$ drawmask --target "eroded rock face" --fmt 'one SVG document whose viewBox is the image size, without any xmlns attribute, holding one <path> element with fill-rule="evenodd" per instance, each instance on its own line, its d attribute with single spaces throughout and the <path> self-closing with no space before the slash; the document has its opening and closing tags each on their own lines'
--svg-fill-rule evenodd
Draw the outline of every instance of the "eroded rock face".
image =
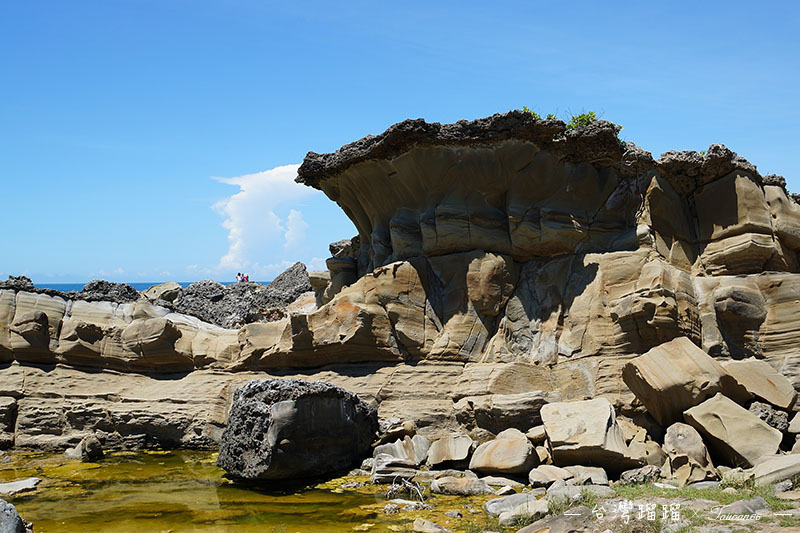
<svg viewBox="0 0 800 533">
<path fill-rule="evenodd" d="M 312 275 L 308 284 L 290 282 L 275 300 L 286 301 L 296 290 L 316 290 L 317 300 L 262 314 L 262 291 L 244 284 L 228 289 L 206 282 L 174 296 L 130 301 L 93 300 L 120 288 L 68 295 L 36 289 L 23 277 L 0 283 L 0 362 L 94 368 L 104 380 L 111 370 L 161 375 L 173 372 L 218 376 L 238 385 L 250 372 L 295 373 L 352 365 L 377 375 L 357 377 L 382 411 L 412 420 L 432 441 L 446 433 L 498 432 L 510 426 L 525 431 L 537 423 L 542 402 L 605 397 L 618 412 L 635 413 L 635 396 L 621 377 L 623 367 L 633 358 L 680 337 L 717 362 L 754 356 L 789 381 L 758 398 L 784 406 L 794 400 L 790 388 L 800 388 L 800 357 L 795 346 L 800 324 L 799 292 L 800 208 L 779 179 L 763 179 L 753 166 L 723 146 L 713 145 L 706 153 L 670 152 L 656 160 L 635 145 L 619 143 L 614 125 L 602 122 L 568 132 L 559 121 L 538 121 L 529 114 L 516 112 L 447 126 L 410 120 L 327 155 L 309 154 L 298 179 L 320 189 L 343 207 L 358 229 L 358 238 L 333 245 L 326 273 Z M 77 422 L 46 396 L 29 389 L 19 392 L 22 443 L 63 442 L 84 428 L 106 422 L 113 432 L 124 426 L 111 398 Z M 171 419 L 166 410 L 135 430 L 178 442 L 213 442 L 218 425 L 193 438 L 189 413 L 179 409 L 180 426 L 172 435 L 161 426 Z M 223 321 L 201 314 L 221 301 Z M 701 388 L 707 399 L 714 388 L 689 380 L 682 385 Z M 681 420 L 683 406 L 669 412 L 670 423 Z M 348 384 L 358 379 L 342 371 L 336 382 Z M 37 425 L 57 428 L 53 434 L 38 432 Z M 647 443 L 631 441 L 643 457 Z"/>
<path fill-rule="evenodd" d="M 227 426 L 223 434 L 217 464 L 233 478 L 271 480 L 316 477 L 344 470 L 361 460 L 375 438 L 378 427 L 376 410 L 353 394 L 331 384 L 319 381 L 309 382 L 293 379 L 270 379 L 250 382 L 236 391 Z"/>
</svg>

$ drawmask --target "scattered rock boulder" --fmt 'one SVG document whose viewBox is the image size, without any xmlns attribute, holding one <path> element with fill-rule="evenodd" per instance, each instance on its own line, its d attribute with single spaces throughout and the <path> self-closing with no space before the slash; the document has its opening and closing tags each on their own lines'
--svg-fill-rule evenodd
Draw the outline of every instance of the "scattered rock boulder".
<svg viewBox="0 0 800 533">
<path fill-rule="evenodd" d="M 26 525 L 22 518 L 18 514 L 14 505 L 9 503 L 2 499 L 0 499 L 0 533 L 26 533 Z"/>
<path fill-rule="evenodd" d="M 547 435 L 545 429 L 543 425 L 539 425 L 531 428 L 526 432 L 526 436 L 534 445 L 538 445 L 542 444 L 546 441 Z"/>
<path fill-rule="evenodd" d="M 787 455 L 777 455 L 760 457 L 752 470 L 752 474 L 756 485 L 767 485 L 780 482 L 786 480 L 791 480 L 800 474 L 800 455 L 794 454 Z"/>
<path fill-rule="evenodd" d="M 665 436 L 664 444 L 662 448 L 668 455 L 673 456 L 685 455 L 696 462 L 704 466 L 710 462 L 707 449 L 700 435 L 695 428 L 687 424 L 678 422 L 671 425 L 667 430 Z"/>
<path fill-rule="evenodd" d="M 534 424 L 540 423 L 540 409 L 548 402 L 559 401 L 561 397 L 559 392 L 532 391 L 522 393 L 508 394 L 495 394 L 463 397 L 456 402 L 454 409 L 457 419 L 463 426 L 483 428 L 495 434 L 509 428 L 514 428 L 524 431 Z"/>
<path fill-rule="evenodd" d="M 443 494 L 467 496 L 475 495 L 494 494 L 495 492 L 486 481 L 472 477 L 464 477 L 444 476 L 433 480 L 431 484 L 431 492 L 439 494 Z"/>
<path fill-rule="evenodd" d="M 486 476 L 479 478 L 492 487 L 502 487 L 506 486 L 515 489 L 522 489 L 525 485 L 525 484 L 510 478 L 499 476 Z"/>
<path fill-rule="evenodd" d="M 373 484 L 390 484 L 400 480 L 412 480 L 417 474 L 413 462 L 387 454 L 380 453 L 374 457 L 370 475 L 370 479 Z"/>
<path fill-rule="evenodd" d="M 272 480 L 322 476 L 346 469 L 362 459 L 376 435 L 378 425 L 376 409 L 346 390 L 322 381 L 307 382 L 299 379 L 252 380 L 236 391 L 225 431 L 222 436 L 217 465 L 223 468 L 232 478 Z"/>
<path fill-rule="evenodd" d="M 788 432 L 794 434 L 800 434 L 800 413 L 796 413 L 792 418 L 787 429 Z"/>
<path fill-rule="evenodd" d="M 727 362 L 723 366 L 730 375 L 752 395 L 782 409 L 791 409 L 794 405 L 797 398 L 797 393 L 789 380 L 764 360 L 752 358 L 744 360 Z"/>
<path fill-rule="evenodd" d="M 549 505 L 547 499 L 540 499 L 538 500 L 529 500 L 511 509 L 501 512 L 498 516 L 498 524 L 503 527 L 509 527 L 514 525 L 523 519 L 537 519 L 547 514 L 549 509 Z"/>
<path fill-rule="evenodd" d="M 579 466 L 567 466 L 563 468 L 571 474 L 573 477 L 565 479 L 567 485 L 583 485 L 587 484 L 596 485 L 608 485 L 609 483 L 608 475 L 604 469 L 600 467 L 595 467 Z"/>
<path fill-rule="evenodd" d="M 396 458 L 405 465 L 417 466 L 425 462 L 431 443 L 427 438 L 421 435 L 415 435 L 412 437 L 406 436 L 402 439 L 394 442 L 377 446 L 374 451 L 374 456 L 381 454 L 387 454 Z"/>
<path fill-rule="evenodd" d="M 432 467 L 455 466 L 466 463 L 472 450 L 473 442 L 472 438 L 466 435 L 451 435 L 437 440 L 432 443 L 428 451 L 427 464 Z"/>
<path fill-rule="evenodd" d="M 490 500 L 483 505 L 483 510 L 492 517 L 499 517 L 502 513 L 513 510 L 521 506 L 530 506 L 535 509 L 539 500 L 535 494 L 529 493 L 519 493 Z"/>
<path fill-rule="evenodd" d="M 675 422 L 681 421 L 685 410 L 700 403 L 714 395 L 721 392 L 730 397 L 742 401 L 750 397 L 749 393 L 715 360 L 686 337 L 680 337 L 653 348 L 643 355 L 628 362 L 623 369 L 623 380 L 657 422 L 666 427 Z"/>
<path fill-rule="evenodd" d="M 412 527 L 414 533 L 446 533 L 451 532 L 451 530 L 435 523 L 421 518 L 417 518 L 414 522 Z"/>
<path fill-rule="evenodd" d="M 397 440 L 402 439 L 406 436 L 413 437 L 417 432 L 417 428 L 416 423 L 412 420 L 403 420 L 396 417 L 386 420 L 380 420 L 379 425 L 380 436 L 376 442 L 376 446 Z"/>
<path fill-rule="evenodd" d="M 554 463 L 559 466 L 576 465 L 587 465 L 600 466 L 613 471 L 623 471 L 641 465 L 641 461 L 631 456 L 622 436 L 621 430 L 615 419 L 613 407 L 607 399 L 601 397 L 583 401 L 551 403 L 544 406 L 540 412 L 548 436 Z"/>
<path fill-rule="evenodd" d="M 592 513 L 592 510 L 585 506 L 581 505 L 570 509 L 568 513 L 544 518 L 536 521 L 528 525 L 517 531 L 517 533 L 582 533 L 591 531 L 595 531 L 596 522 Z"/>
<path fill-rule="evenodd" d="M 612 496 L 615 492 L 609 486 L 603 485 L 569 485 L 564 481 L 559 480 L 551 485 L 547 490 L 546 496 L 548 501 L 557 501 L 561 500 L 576 501 L 582 499 L 584 493 L 591 493 L 600 498 L 604 498 Z"/>
<path fill-rule="evenodd" d="M 640 468 L 627 470 L 621 473 L 619 481 L 623 484 L 641 484 L 653 481 L 661 478 L 661 470 L 658 466 L 650 465 L 646 465 Z"/>
<path fill-rule="evenodd" d="M 634 440 L 629 444 L 629 451 L 632 456 L 638 458 L 648 464 L 658 466 L 662 466 L 667 458 L 667 455 L 657 443 L 649 440 L 645 442 L 642 442 Z"/>
<path fill-rule="evenodd" d="M 74 459 L 80 459 L 81 461 L 90 462 L 96 461 L 102 458 L 104 454 L 101 443 L 97 437 L 93 435 L 90 435 L 83 438 L 78 445 L 73 448 L 68 449 L 65 453 L 66 457 Z"/>
<path fill-rule="evenodd" d="M 12 481 L 13 482 L 0 483 L 0 494 L 11 496 L 20 493 L 28 492 L 36 489 L 36 488 L 41 481 L 41 479 L 37 477 L 31 477 L 20 480 Z"/>
<path fill-rule="evenodd" d="M 709 480 L 716 479 L 717 473 L 711 461 L 710 456 L 701 436 L 695 428 L 687 424 L 681 423 L 675 423 L 668 428 L 665 437 L 663 450 L 667 453 L 669 460 L 663 464 L 667 471 L 661 470 L 664 476 L 678 481 L 681 485 Z"/>
<path fill-rule="evenodd" d="M 470 470 L 487 474 L 525 474 L 538 464 L 538 457 L 534 447 L 526 435 L 517 429 L 509 428 L 499 433 L 494 440 L 479 445 L 473 453 L 469 466 Z"/>
<path fill-rule="evenodd" d="M 765 422 L 770 426 L 782 432 L 787 430 L 789 425 L 788 414 L 784 411 L 776 409 L 768 403 L 753 401 L 748 408 L 749 411 Z"/>
<path fill-rule="evenodd" d="M 153 302 L 157 302 L 159 300 L 164 300 L 170 302 L 174 301 L 180 294 L 182 290 L 181 285 L 172 281 L 154 285 L 143 291 L 142 291 L 141 295 L 145 298 Z"/>
<path fill-rule="evenodd" d="M 698 405 L 687 410 L 684 415 L 687 422 L 696 429 L 705 437 L 704 441 L 715 454 L 732 465 L 753 466 L 761 456 L 773 455 L 777 452 L 783 436 L 779 431 L 769 426 L 755 415 L 718 392 L 715 396 Z"/>
<path fill-rule="evenodd" d="M 757 514 L 762 511 L 766 511 L 770 509 L 769 504 L 760 496 L 755 498 L 744 500 L 739 500 L 720 508 L 719 511 L 719 515 L 752 515 Z"/>
<path fill-rule="evenodd" d="M 572 473 L 566 469 L 550 465 L 539 465 L 539 466 L 531 470 L 528 477 L 530 483 L 532 487 L 548 487 L 559 480 L 566 480 L 574 476 Z"/>
</svg>

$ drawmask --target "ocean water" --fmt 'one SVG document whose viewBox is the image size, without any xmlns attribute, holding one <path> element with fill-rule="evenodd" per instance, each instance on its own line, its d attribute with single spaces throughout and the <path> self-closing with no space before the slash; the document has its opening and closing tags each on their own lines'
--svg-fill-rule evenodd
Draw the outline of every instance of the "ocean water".
<svg viewBox="0 0 800 533">
<path fill-rule="evenodd" d="M 38 288 L 54 289 L 62 292 L 81 291 L 85 284 L 86 283 L 58 283 L 36 282 L 34 280 L 34 285 Z M 142 291 L 147 289 L 152 286 L 163 282 L 156 281 L 154 282 L 128 282 L 127 284 L 131 286 L 138 291 Z M 182 287 L 186 287 L 194 281 L 184 281 L 182 282 L 178 282 Z M 235 283 L 235 281 L 221 281 L 222 285 L 230 285 Z M 269 281 L 255 281 L 255 283 L 266 285 L 270 283 Z"/>
</svg>

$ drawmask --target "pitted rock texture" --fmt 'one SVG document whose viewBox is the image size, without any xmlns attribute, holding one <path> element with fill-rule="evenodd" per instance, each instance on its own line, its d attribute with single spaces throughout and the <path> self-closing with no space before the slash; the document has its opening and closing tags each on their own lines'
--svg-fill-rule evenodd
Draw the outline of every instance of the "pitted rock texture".
<svg viewBox="0 0 800 533">
<path fill-rule="evenodd" d="M 93 280 L 89 282 L 79 291 L 62 292 L 54 289 L 40 288 L 36 287 L 30 278 L 23 276 L 9 276 L 7 281 L 0 281 L 0 290 L 9 289 L 7 290 L 22 291 L 60 297 L 70 300 L 97 301 L 107 301 L 121 303 L 134 302 L 140 298 L 138 291 L 128 284 L 111 282 L 103 280 Z"/>
<path fill-rule="evenodd" d="M 257 283 L 237 283 L 226 286 L 216 282 L 208 280 L 193 283 L 181 291 L 172 303 L 164 302 L 165 306 L 170 307 L 177 312 L 197 317 L 204 321 L 226 328 L 237 328 L 249 323 L 266 321 L 273 316 L 272 310 L 276 308 L 284 308 L 304 293 L 312 290 L 305 264 L 298 262 L 274 279 L 270 284 L 265 286 Z"/>
<path fill-rule="evenodd" d="M 309 382 L 293 379 L 253 380 L 236 391 L 225 431 L 222 437 L 217 465 L 224 469 L 233 478 L 269 480 L 292 479 L 322 476 L 346 469 L 361 460 L 375 438 L 378 427 L 377 410 L 348 391 L 322 381 Z"/>
<path fill-rule="evenodd" d="M 110 301 L 122 303 L 134 302 L 140 298 L 139 292 L 131 286 L 123 283 L 116 283 L 103 280 L 93 280 L 86 284 L 83 288 L 80 293 L 83 299 L 90 301 Z"/>
</svg>

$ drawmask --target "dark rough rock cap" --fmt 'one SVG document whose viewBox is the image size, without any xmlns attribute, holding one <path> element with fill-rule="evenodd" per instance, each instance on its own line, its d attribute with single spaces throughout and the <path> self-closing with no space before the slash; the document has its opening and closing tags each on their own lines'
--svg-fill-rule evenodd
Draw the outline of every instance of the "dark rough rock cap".
<svg viewBox="0 0 800 533">
<path fill-rule="evenodd" d="M 8 280 L 0 283 L 0 289 L 25 290 L 29 290 L 34 288 L 34 285 L 31 279 L 25 276 L 13 276 L 9 275 Z"/>
<path fill-rule="evenodd" d="M 217 465 L 225 469 L 229 476 L 237 479 L 264 480 L 291 479 L 318 477 L 344 470 L 360 462 L 374 440 L 378 426 L 376 409 L 362 400 L 356 395 L 332 384 L 320 381 L 307 382 L 299 379 L 252 380 L 236 391 L 225 431 L 222 437 Z"/>
<path fill-rule="evenodd" d="M 321 181 L 336 175 L 361 161 L 391 159 L 415 147 L 430 146 L 475 146 L 492 145 L 510 139 L 526 140 L 541 145 L 551 145 L 556 143 L 556 137 L 563 136 L 567 126 L 560 120 L 543 120 L 526 111 L 514 110 L 471 121 L 462 120 L 452 124 L 429 123 L 422 119 L 409 119 L 393 125 L 379 135 L 370 135 L 342 147 L 334 153 L 326 154 L 308 153 L 298 171 L 297 182 L 319 189 Z M 616 129 L 602 127 L 589 133 L 596 138 L 589 144 L 601 145 L 606 150 L 606 144 L 595 137 L 600 131 L 616 140 Z M 575 139 L 573 135 L 563 144 L 569 144 Z"/>
<path fill-rule="evenodd" d="M 526 111 L 515 110 L 472 121 L 463 120 L 452 124 L 428 123 L 422 119 L 406 120 L 391 126 L 380 135 L 369 135 L 330 154 L 308 153 L 298 172 L 297 182 L 319 189 L 321 182 L 334 177 L 362 161 L 392 159 L 416 147 L 431 146 L 491 146 L 509 139 L 529 141 L 569 161 L 587 161 L 598 167 L 615 167 L 623 177 L 635 178 L 650 170 L 658 170 L 663 175 L 670 176 L 677 191 L 682 194 L 687 194 L 704 185 L 737 169 L 752 174 L 757 181 L 762 179 L 755 166 L 723 145 L 713 143 L 704 154 L 693 151 L 668 151 L 654 162 L 651 154 L 633 144 L 620 141 L 618 135 L 621 127 L 608 121 L 598 120 L 577 128 L 568 128 L 564 122 L 557 120 L 543 120 Z"/>
<path fill-rule="evenodd" d="M 329 250 L 333 258 L 357 258 L 360 250 L 360 236 L 355 236 L 350 239 L 345 239 L 331 243 L 329 246 Z"/>
<path fill-rule="evenodd" d="M 773 186 L 777 186 L 781 188 L 786 192 L 788 192 L 786 188 L 786 181 L 784 177 L 779 175 L 774 174 L 770 174 L 762 177 L 762 181 L 765 186 L 769 185 Z"/>
<path fill-rule="evenodd" d="M 32 281 L 25 276 L 9 276 L 8 280 L 0 283 L 0 289 L 6 289 L 29 292 L 63 298 L 69 300 L 102 301 L 110 301 L 118 303 L 126 303 L 138 300 L 141 295 L 130 285 L 99 280 L 94 280 L 86 284 L 80 292 L 73 291 L 65 292 L 53 289 L 35 287 Z"/>
<path fill-rule="evenodd" d="M 92 280 L 83 287 L 79 294 L 80 299 L 91 301 L 110 301 L 120 303 L 136 302 L 140 297 L 138 291 L 128 284 L 111 282 L 103 280 Z"/>
<path fill-rule="evenodd" d="M 688 151 L 669 151 L 663 154 L 655 163 L 658 169 L 662 174 L 672 176 L 683 176 L 691 179 L 693 188 L 702 186 L 735 170 L 751 173 L 758 181 L 762 179 L 755 166 L 725 146 L 718 144 L 712 144 L 704 154 L 692 150 Z"/>
</svg>

